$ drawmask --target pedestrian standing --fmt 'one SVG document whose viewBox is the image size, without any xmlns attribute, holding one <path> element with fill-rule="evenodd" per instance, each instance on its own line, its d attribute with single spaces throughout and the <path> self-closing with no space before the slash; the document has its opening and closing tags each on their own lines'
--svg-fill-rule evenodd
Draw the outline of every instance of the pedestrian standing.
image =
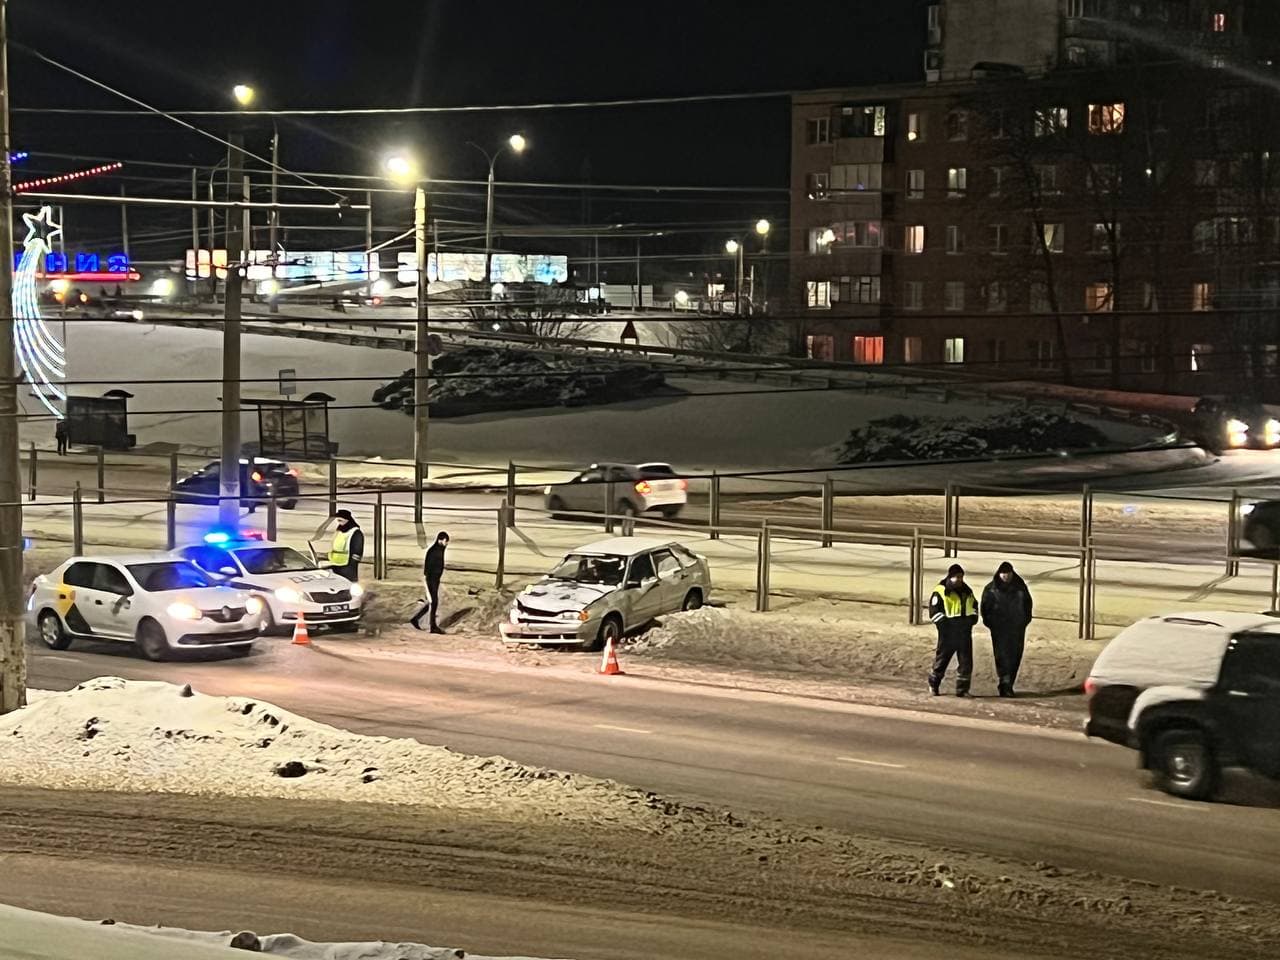
<svg viewBox="0 0 1280 960">
<path fill-rule="evenodd" d="M 1012 697 L 1024 651 L 1026 630 L 1033 617 L 1033 600 L 1025 581 L 1017 574 L 1012 564 L 1006 561 L 1001 564 L 992 580 L 984 589 L 980 606 L 982 622 L 990 630 L 1000 697 Z"/>
<path fill-rule="evenodd" d="M 964 580 L 964 570 L 959 564 L 952 564 L 947 575 L 936 587 L 930 597 L 929 606 L 930 616 L 937 628 L 937 643 L 933 665 L 927 682 L 932 695 L 940 696 L 940 687 L 953 657 L 957 660 L 956 693 L 957 697 L 969 697 L 973 665 L 972 631 L 978 620 L 978 606 L 974 594 Z"/>
<path fill-rule="evenodd" d="M 358 581 L 360 563 L 363 557 L 364 539 L 363 533 L 350 511 L 341 508 L 333 515 L 339 522 L 332 543 L 328 558 L 333 572 L 344 577 L 353 583 Z"/>
<path fill-rule="evenodd" d="M 65 456 L 67 452 L 67 443 L 68 441 L 66 421 L 60 417 L 56 422 L 55 429 L 55 437 L 57 452 L 57 456 Z"/>
<path fill-rule="evenodd" d="M 425 554 L 423 571 L 426 593 L 423 606 L 409 621 L 415 629 L 421 630 L 421 618 L 429 613 L 429 625 L 431 634 L 441 634 L 445 633 L 438 623 L 439 591 L 442 577 L 445 570 L 445 553 L 450 541 L 448 533 L 441 530 L 432 546 L 428 548 Z"/>
</svg>

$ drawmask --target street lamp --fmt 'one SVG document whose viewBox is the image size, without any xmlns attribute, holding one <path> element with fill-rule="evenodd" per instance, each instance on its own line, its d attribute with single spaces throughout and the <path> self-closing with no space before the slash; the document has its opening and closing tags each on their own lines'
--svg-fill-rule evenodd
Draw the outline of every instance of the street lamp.
<svg viewBox="0 0 1280 960">
<path fill-rule="evenodd" d="M 468 142 L 488 159 L 489 166 L 487 184 L 485 244 L 486 281 L 492 281 L 492 242 L 494 215 L 495 181 L 496 161 L 508 149 L 517 154 L 521 154 L 527 149 L 528 143 L 523 135 L 516 133 L 509 137 L 507 141 L 492 154 L 474 142 Z"/>
<path fill-rule="evenodd" d="M 771 230 L 771 223 L 766 219 L 759 219 L 755 226 L 756 233 L 763 238 L 767 238 Z"/>
<path fill-rule="evenodd" d="M 428 295 L 429 291 L 428 262 L 426 247 L 427 217 L 428 205 L 424 179 L 418 162 L 410 155 L 402 151 L 389 154 L 383 162 L 384 172 L 401 187 L 414 186 L 414 236 L 417 261 L 414 398 L 414 462 L 415 466 L 414 505 L 415 524 L 423 520 L 423 488 L 428 460 L 429 384 L 431 369 Z"/>
<path fill-rule="evenodd" d="M 256 97 L 256 91 L 251 85 L 245 84 L 238 84 L 233 87 L 232 93 L 235 100 L 242 107 L 247 107 L 251 105 Z"/>
<path fill-rule="evenodd" d="M 744 266 L 744 245 L 736 239 L 732 238 L 725 243 L 725 251 L 736 260 L 735 289 L 735 316 L 741 316 L 741 308 Z"/>
</svg>

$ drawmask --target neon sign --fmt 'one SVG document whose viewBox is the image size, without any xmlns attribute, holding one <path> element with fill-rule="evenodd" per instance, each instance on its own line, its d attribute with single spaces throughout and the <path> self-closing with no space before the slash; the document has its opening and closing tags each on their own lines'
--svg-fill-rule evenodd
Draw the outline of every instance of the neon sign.
<svg viewBox="0 0 1280 960">
<path fill-rule="evenodd" d="M 65 417 L 56 404 L 66 401 L 65 393 L 57 386 L 56 381 L 65 379 L 66 363 L 65 348 L 55 337 L 40 314 L 36 284 L 39 265 L 51 249 L 53 239 L 62 232 L 61 225 L 53 221 L 52 208 L 45 206 L 36 214 L 22 214 L 29 231 L 23 242 L 23 251 L 13 279 L 12 303 L 15 345 L 17 356 L 26 380 L 43 406 L 59 419 Z"/>
<path fill-rule="evenodd" d="M 37 261 L 36 279 L 47 280 L 63 279 L 82 282 L 130 282 L 140 279 L 140 274 L 134 269 L 128 256 L 122 253 L 104 254 L 93 252 L 77 252 L 73 254 L 57 251 L 50 251 Z M 15 270 L 20 269 L 24 254 L 15 253 Z"/>
</svg>

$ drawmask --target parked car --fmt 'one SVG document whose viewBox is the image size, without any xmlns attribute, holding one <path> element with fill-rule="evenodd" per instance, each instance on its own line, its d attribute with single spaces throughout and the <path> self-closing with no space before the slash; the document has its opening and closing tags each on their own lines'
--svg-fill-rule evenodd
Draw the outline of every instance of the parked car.
<svg viewBox="0 0 1280 960">
<path fill-rule="evenodd" d="M 264 632 L 270 633 L 293 628 L 302 613 L 308 626 L 326 626 L 338 629 L 354 628 L 361 618 L 364 599 L 364 587 L 319 566 L 313 559 L 286 544 L 250 538 L 239 540 L 212 534 L 212 542 L 180 548 L 173 554 L 193 563 L 213 579 L 252 593 L 264 604 Z"/>
<path fill-rule="evenodd" d="M 1126 628 L 1102 651 L 1085 684 L 1089 707 L 1086 734 L 1138 750 L 1142 767 L 1152 771 L 1159 786 L 1170 794 L 1190 799 L 1207 799 L 1215 793 L 1222 768 L 1239 767 L 1280 780 L 1280 620 L 1264 614 L 1198 612 L 1146 618 Z"/>
<path fill-rule="evenodd" d="M 688 481 L 679 477 L 670 464 L 655 462 L 635 465 L 613 464 L 594 464 L 567 483 L 548 486 L 544 489 L 546 509 L 557 518 L 567 513 L 603 514 L 607 504 L 614 515 L 627 518 L 656 512 L 669 519 L 677 518 L 687 501 Z M 613 501 L 610 505 L 610 483 Z"/>
<path fill-rule="evenodd" d="M 242 505 L 251 509 L 270 498 L 271 488 L 274 484 L 278 507 L 288 510 L 295 509 L 300 491 L 297 471 L 282 461 L 265 458 L 241 459 L 240 489 L 242 496 Z M 220 490 L 220 461 L 212 461 L 192 474 L 178 481 L 174 488 L 177 502 L 216 505 Z"/>
<path fill-rule="evenodd" d="M 1274 555 L 1280 547 L 1280 501 L 1260 501 L 1241 506 L 1243 523 L 1242 538 L 1259 551 L 1268 554 Z"/>
<path fill-rule="evenodd" d="M 46 647 L 63 651 L 76 639 L 106 639 L 133 643 L 148 660 L 162 660 L 179 648 L 228 647 L 239 653 L 247 653 L 263 627 L 264 603 L 244 590 L 219 584 L 190 562 L 163 553 L 131 556 L 73 558 L 33 582 L 27 606 L 28 616 Z"/>
<path fill-rule="evenodd" d="M 1273 449 L 1280 445 L 1280 421 L 1262 404 L 1246 398 L 1206 396 L 1197 402 L 1191 413 L 1190 434 L 1197 444 L 1218 455 L 1230 449 Z"/>
<path fill-rule="evenodd" d="M 677 542 L 634 538 L 615 538 L 594 543 L 569 553 L 547 576 L 526 588 L 512 603 L 507 620 L 499 626 L 504 642 L 564 645 L 577 645 L 582 649 L 595 650 L 666 613 L 700 608 L 709 599 L 711 579 L 708 561 Z"/>
</svg>

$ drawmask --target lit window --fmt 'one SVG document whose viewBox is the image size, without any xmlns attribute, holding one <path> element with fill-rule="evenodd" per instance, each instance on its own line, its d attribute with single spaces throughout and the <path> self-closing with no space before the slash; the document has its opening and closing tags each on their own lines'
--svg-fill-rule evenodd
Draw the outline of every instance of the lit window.
<svg viewBox="0 0 1280 960">
<path fill-rule="evenodd" d="M 961 167 L 950 167 L 948 170 L 948 196 L 952 198 L 963 197 L 967 191 L 967 168 Z"/>
<path fill-rule="evenodd" d="M 807 305 L 809 309 L 829 309 L 831 305 L 831 285 L 829 281 L 808 281 L 806 285 L 807 289 Z"/>
<path fill-rule="evenodd" d="M 807 335 L 806 340 L 806 352 L 809 359 L 828 361 L 834 360 L 834 337 L 829 335 Z"/>
<path fill-rule="evenodd" d="M 1190 354 L 1190 368 L 1191 372 L 1196 373 L 1206 372 L 1208 368 L 1210 358 L 1213 352 L 1213 348 L 1211 344 L 1192 344 Z"/>
<path fill-rule="evenodd" d="M 854 336 L 853 341 L 853 360 L 856 364 L 879 365 L 884 363 L 884 336 Z"/>
<path fill-rule="evenodd" d="M 1003 254 L 1007 252 L 1008 229 L 1006 224 L 993 224 L 988 227 L 988 243 L 989 249 L 992 254 Z"/>
<path fill-rule="evenodd" d="M 1116 103 L 1090 104 L 1088 110 L 1088 128 L 1090 133 L 1096 135 L 1122 133 L 1124 129 L 1125 117 L 1125 105 L 1122 101 Z"/>
<path fill-rule="evenodd" d="M 1225 33 L 1227 28 L 1227 16 L 1225 12 L 1214 12 L 1212 15 L 1212 30 L 1216 33 Z"/>
<path fill-rule="evenodd" d="M 885 137 L 886 121 L 886 107 L 882 105 L 844 106 L 841 111 L 840 136 L 845 138 Z"/>
<path fill-rule="evenodd" d="M 963 281 L 947 281 L 944 285 L 944 309 L 953 312 L 963 311 L 965 307 L 965 285 Z"/>
<path fill-rule="evenodd" d="M 1085 297 L 1086 310 L 1091 313 L 1100 312 L 1110 312 L 1113 308 L 1113 288 L 1111 282 L 1096 282 L 1086 286 Z"/>
<path fill-rule="evenodd" d="M 908 336 L 903 339 L 904 353 L 904 362 L 910 364 L 920 363 L 923 362 L 923 341 L 921 337 L 917 336 Z"/>
<path fill-rule="evenodd" d="M 925 171 L 921 169 L 913 169 L 907 171 L 907 199 L 923 199 L 925 194 Z"/>
<path fill-rule="evenodd" d="M 1034 114 L 1033 127 L 1035 136 L 1040 137 L 1052 136 L 1067 129 L 1069 118 L 1068 108 L 1064 106 L 1054 106 L 1037 109 Z"/>
<path fill-rule="evenodd" d="M 924 281 L 906 281 L 904 285 L 904 292 L 903 303 L 904 309 L 917 311 L 923 309 L 924 294 Z"/>
<path fill-rule="evenodd" d="M 963 232 L 959 226 L 953 225 L 946 226 L 946 252 L 949 254 L 960 254 L 964 252 L 964 243 Z"/>
<path fill-rule="evenodd" d="M 807 144 L 812 145 L 821 145 L 830 143 L 830 117 L 821 117 L 819 118 L 812 118 L 807 121 Z"/>
<path fill-rule="evenodd" d="M 808 174 L 808 198 L 814 200 L 822 200 L 828 197 L 830 186 L 830 175 L 826 172 L 818 172 Z"/>
<path fill-rule="evenodd" d="M 1040 239 L 1043 249 L 1053 253 L 1063 253 L 1065 249 L 1065 225 L 1061 223 L 1044 223 L 1042 229 L 1042 235 Z"/>
<path fill-rule="evenodd" d="M 925 114 L 918 112 L 910 112 L 907 116 L 907 140 L 911 142 L 922 142 L 925 138 Z"/>
<path fill-rule="evenodd" d="M 1214 306 L 1214 293 L 1213 284 L 1209 282 L 1197 282 L 1193 285 L 1192 298 L 1192 311 L 1211 311 Z"/>
<path fill-rule="evenodd" d="M 956 110 L 948 114 L 946 123 L 947 139 L 953 141 L 962 141 L 967 139 L 968 116 L 964 110 Z"/>
<path fill-rule="evenodd" d="M 910 225 L 905 228 L 904 235 L 904 251 L 909 254 L 922 254 L 925 249 L 925 225 Z"/>
<path fill-rule="evenodd" d="M 944 349 L 944 362 L 951 364 L 965 363 L 965 339 L 957 337 L 955 338 L 946 338 L 943 345 Z"/>
</svg>

